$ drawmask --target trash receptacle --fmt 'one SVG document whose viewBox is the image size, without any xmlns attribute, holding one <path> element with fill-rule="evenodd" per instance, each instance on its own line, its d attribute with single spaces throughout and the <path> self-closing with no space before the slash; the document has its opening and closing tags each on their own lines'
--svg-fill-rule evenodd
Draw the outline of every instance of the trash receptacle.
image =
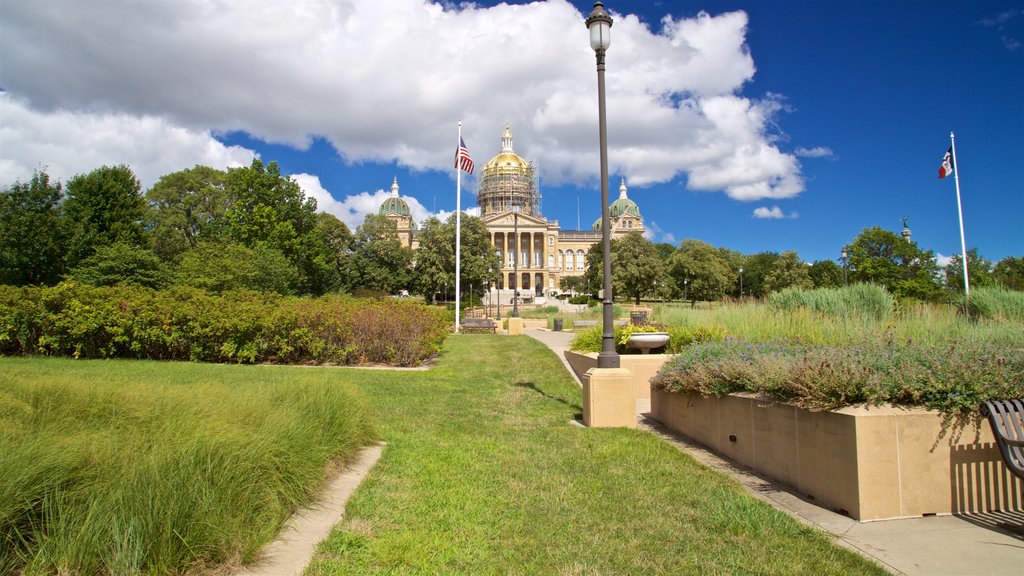
<svg viewBox="0 0 1024 576">
<path fill-rule="evenodd" d="M 646 323 L 647 317 L 647 311 L 631 311 L 630 314 L 630 320 L 632 325 L 638 325 Z"/>
<path fill-rule="evenodd" d="M 553 330 L 556 331 L 562 331 L 563 329 L 563 319 L 561 318 L 554 318 L 553 321 Z"/>
</svg>

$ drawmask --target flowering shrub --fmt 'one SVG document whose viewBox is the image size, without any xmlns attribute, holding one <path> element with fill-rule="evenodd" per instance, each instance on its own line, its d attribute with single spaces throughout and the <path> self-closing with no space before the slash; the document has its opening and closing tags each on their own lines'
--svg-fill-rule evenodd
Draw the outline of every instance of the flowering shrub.
<svg viewBox="0 0 1024 576">
<path fill-rule="evenodd" d="M 815 410 L 833 409 L 857 403 L 920 405 L 941 411 L 949 417 L 972 416 L 982 400 L 1024 396 L 1024 349 L 970 341 L 964 341 L 942 346 L 888 343 L 829 346 L 776 343 L 745 343 L 727 339 L 721 342 L 697 344 L 685 349 L 652 379 L 652 386 L 668 392 L 688 392 L 706 395 L 720 395 L 743 391 L 764 393 L 804 408 Z"/>
<path fill-rule="evenodd" d="M 219 362 L 328 363 L 351 364 L 380 363 L 403 366 L 417 365 L 439 351 L 448 330 L 443 312 L 409 301 L 394 299 L 360 299 L 336 295 L 312 299 L 249 291 L 231 291 L 215 296 L 197 288 L 177 287 L 163 291 L 128 286 L 96 287 L 66 282 L 53 287 L 39 288 L 0 287 L 0 354 L 41 354 L 90 358 L 118 357 Z"/>
</svg>

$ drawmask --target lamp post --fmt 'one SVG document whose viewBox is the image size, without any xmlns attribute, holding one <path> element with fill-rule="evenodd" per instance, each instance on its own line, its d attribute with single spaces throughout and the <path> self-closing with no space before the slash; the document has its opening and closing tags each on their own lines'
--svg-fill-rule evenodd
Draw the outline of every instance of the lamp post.
<svg viewBox="0 0 1024 576">
<path fill-rule="evenodd" d="M 687 292 L 688 282 L 689 282 L 688 278 L 684 278 L 684 302 L 688 299 L 687 296 Z"/>
<path fill-rule="evenodd" d="M 513 261 L 514 270 L 513 299 L 513 309 L 511 317 L 519 317 L 518 306 L 519 285 L 520 279 L 518 275 L 518 264 L 520 248 L 520 239 L 518 233 L 518 215 L 521 207 L 517 204 L 513 206 L 515 246 L 515 251 Z"/>
<path fill-rule="evenodd" d="M 744 270 L 741 266 L 738 271 L 739 271 L 740 287 L 740 297 L 742 300 L 743 294 L 743 276 Z"/>
<path fill-rule="evenodd" d="M 602 347 L 598 357 L 598 368 L 618 368 L 620 364 L 619 356 L 615 350 L 612 310 L 611 256 L 610 245 L 610 224 L 608 194 L 608 174 L 607 133 L 605 91 L 605 54 L 610 45 L 610 29 L 612 25 L 612 18 L 605 10 L 602 2 L 598 0 L 586 21 L 586 25 L 590 32 L 590 44 L 596 55 L 598 86 L 600 161 L 602 222 L 603 264 L 603 322 Z"/>
<path fill-rule="evenodd" d="M 841 250 L 841 259 L 843 263 L 844 282 L 844 286 L 848 285 L 847 268 L 848 251 L 845 245 Z"/>
</svg>

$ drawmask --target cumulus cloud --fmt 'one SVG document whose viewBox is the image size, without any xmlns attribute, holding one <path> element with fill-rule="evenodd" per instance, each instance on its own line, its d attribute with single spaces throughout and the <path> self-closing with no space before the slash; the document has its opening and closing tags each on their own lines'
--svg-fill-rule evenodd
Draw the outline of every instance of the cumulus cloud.
<svg viewBox="0 0 1024 576">
<path fill-rule="evenodd" d="M 643 235 L 645 238 L 653 242 L 661 242 L 676 245 L 676 237 L 671 233 L 665 232 L 656 222 L 652 221 L 646 223 Z"/>
<path fill-rule="evenodd" d="M 66 138 L 69 151 L 116 155 L 132 165 L 164 152 L 165 139 L 174 134 L 199 149 L 211 146 L 208 134 L 242 130 L 257 138 L 304 148 L 315 135 L 328 140 L 346 162 L 393 162 L 417 170 L 449 169 L 455 121 L 464 120 L 464 137 L 471 150 L 488 149 L 499 140 L 503 121 L 512 122 L 519 154 L 539 161 L 544 181 L 553 184 L 596 181 L 596 73 L 580 12 L 566 0 L 488 7 L 417 0 L 299 0 L 287 2 L 245 0 L 153 2 L 86 2 L 55 0 L 47 2 L 7 2 L 0 25 L 0 86 L 27 102 L 33 121 L 56 126 L 86 118 L 122 118 L 121 129 L 110 130 L 120 141 Z M 683 176 L 692 190 L 722 191 L 738 201 L 794 197 L 804 189 L 797 156 L 779 150 L 773 117 L 783 110 L 774 96 L 748 97 L 741 93 L 756 70 L 746 42 L 748 15 L 741 11 L 679 19 L 667 16 L 653 28 L 632 15 L 614 14 L 616 35 L 607 60 L 609 155 L 613 174 L 625 174 L 638 186 Z M 45 150 L 55 139 L 43 140 L 37 151 L 9 159 L 13 147 L 5 134 L 1 161 L 54 164 L 66 160 Z M 133 125 L 148 123 L 148 132 Z"/>
<path fill-rule="evenodd" d="M 812 148 L 798 147 L 794 150 L 794 154 L 799 157 L 814 158 L 831 158 L 835 156 L 831 148 L 822 146 Z"/>
<path fill-rule="evenodd" d="M 160 117 L 146 115 L 138 116 L 122 113 L 93 113 L 62 110 L 49 113 L 34 111 L 7 93 L 0 94 L 0 186 L 7 186 L 18 180 L 27 181 L 35 171 L 45 170 L 53 179 L 63 181 L 75 175 L 88 172 L 103 165 L 128 164 L 145 187 L 152 186 L 160 176 L 200 164 L 218 168 L 244 166 L 250 164 L 255 155 L 253 151 L 236 146 L 227 147 L 215 139 L 208 130 L 190 129 L 175 125 Z"/>
<path fill-rule="evenodd" d="M 788 215 L 783 212 L 779 206 L 772 206 L 771 208 L 765 207 L 759 207 L 754 209 L 753 213 L 753 217 L 759 219 L 781 219 L 786 218 L 793 219 L 797 219 L 799 216 L 798 212 L 794 211 L 789 213 Z"/>
<path fill-rule="evenodd" d="M 953 256 L 947 256 L 940 253 L 936 252 L 934 258 L 935 261 L 940 268 L 944 268 L 950 264 L 952 260 Z M 970 259 L 968 262 L 970 263 Z"/>
<path fill-rule="evenodd" d="M 337 200 L 330 191 L 324 188 L 318 176 L 304 173 L 290 175 L 307 197 L 315 198 L 318 211 L 329 213 L 337 217 L 353 231 L 364 222 L 366 215 L 377 214 L 384 201 L 390 196 L 391 192 L 380 189 L 373 192 L 363 192 L 345 197 L 342 201 Z M 401 196 L 409 206 L 413 220 L 419 225 L 432 216 L 444 221 L 455 212 L 443 211 L 432 213 L 415 198 L 410 196 Z M 481 211 L 478 206 L 463 211 L 468 215 L 479 216 Z"/>
</svg>

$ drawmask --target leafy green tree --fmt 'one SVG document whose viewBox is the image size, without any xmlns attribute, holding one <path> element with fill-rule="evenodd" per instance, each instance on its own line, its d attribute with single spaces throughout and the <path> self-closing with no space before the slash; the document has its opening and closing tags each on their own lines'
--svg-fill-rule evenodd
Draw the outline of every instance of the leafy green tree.
<svg viewBox="0 0 1024 576">
<path fill-rule="evenodd" d="M 742 267 L 744 267 L 742 287 L 744 295 L 759 298 L 766 296 L 770 291 L 765 285 L 766 279 L 781 256 L 777 252 L 767 251 L 743 257 Z M 740 287 L 738 279 L 731 293 L 738 296 Z M 738 268 L 733 267 L 734 272 L 738 275 Z"/>
<path fill-rule="evenodd" d="M 69 278 L 80 283 L 96 286 L 111 286 L 120 284 L 141 286 L 151 288 L 161 288 L 166 282 L 166 272 L 162 261 L 152 250 L 129 245 L 121 242 L 99 246 L 93 254 L 85 259 L 69 273 Z"/>
<path fill-rule="evenodd" d="M 764 289 L 769 293 L 792 287 L 797 288 L 809 289 L 813 288 L 813 282 L 810 277 L 807 265 L 800 259 L 795 251 L 784 251 L 773 265 L 772 269 L 765 278 Z"/>
<path fill-rule="evenodd" d="M 287 295 L 294 294 L 299 283 L 299 274 L 289 260 L 277 249 L 261 243 L 253 249 L 240 244 L 214 240 L 201 242 L 194 248 L 183 253 L 173 275 L 174 283 L 199 288 L 215 293 L 231 290 L 244 289 L 277 293 Z"/>
<path fill-rule="evenodd" d="M 992 276 L 995 281 L 1008 289 L 1024 291 L 1024 257 L 1008 257 L 1001 260 L 994 266 Z"/>
<path fill-rule="evenodd" d="M 412 284 L 412 270 L 413 253 L 410 248 L 404 247 L 398 237 L 396 223 L 382 215 L 370 214 L 357 229 L 354 238 L 354 251 L 347 260 L 348 269 L 346 276 L 352 288 L 359 288 L 393 294 L 402 289 L 409 289 Z"/>
<path fill-rule="evenodd" d="M 209 239 L 224 227 L 229 201 L 225 187 L 227 172 L 200 165 L 163 176 L 145 195 L 149 208 L 147 220 L 155 252 L 166 261 L 176 260 L 184 250 L 195 248 L 201 239 Z"/>
<path fill-rule="evenodd" d="M 671 258 L 669 264 L 669 273 L 677 286 L 684 286 L 684 280 L 688 281 L 687 296 L 691 301 L 702 300 L 716 300 L 721 298 L 736 279 L 736 276 L 730 268 L 729 264 L 719 251 L 709 244 L 698 240 L 688 239 L 682 242 L 678 251 Z"/>
<path fill-rule="evenodd" d="M 656 247 L 638 232 L 632 232 L 611 242 L 613 294 L 631 297 L 638 306 L 642 296 L 654 293 L 659 278 L 664 285 L 667 276 L 666 265 L 660 257 Z"/>
<path fill-rule="evenodd" d="M 81 261 L 94 253 L 98 247 L 119 242 L 129 246 L 142 247 L 148 245 L 143 226 L 147 208 L 141 192 L 141 184 L 129 167 L 125 165 L 101 167 L 87 174 L 75 176 L 66 182 L 67 197 L 63 206 L 65 221 L 70 236 L 67 260 L 69 267 L 74 267 Z"/>
<path fill-rule="evenodd" d="M 968 276 L 970 287 L 982 287 L 994 285 L 995 281 L 992 275 L 993 266 L 991 262 L 978 254 L 977 248 L 972 248 L 967 251 Z M 954 255 L 943 270 L 946 289 L 955 292 L 962 292 L 964 287 L 963 278 L 963 266 L 960 254 Z"/>
<path fill-rule="evenodd" d="M 316 216 L 314 231 L 307 236 L 307 246 L 303 252 L 313 255 L 311 259 L 307 260 L 305 274 L 310 292 L 320 294 L 341 290 L 345 286 L 346 260 L 354 248 L 354 238 L 348 227 L 336 217 L 320 211 Z"/>
<path fill-rule="evenodd" d="M 419 235 L 419 247 L 415 253 L 415 284 L 423 294 L 432 298 L 445 285 L 455 287 L 455 246 L 456 228 L 454 213 L 444 224 L 435 218 L 431 218 L 424 222 Z M 481 219 L 463 214 L 461 221 L 461 288 L 464 293 L 475 287 L 477 294 L 482 289 L 484 282 L 492 278 L 502 265 L 490 241 L 489 232 Z"/>
<path fill-rule="evenodd" d="M 279 167 L 275 161 L 265 165 L 257 158 L 248 168 L 229 168 L 225 184 L 229 204 L 224 214 L 224 225 L 227 236 L 234 241 L 254 249 L 262 245 L 278 250 L 290 261 L 299 274 L 299 292 L 317 295 L 341 287 L 342 279 L 337 270 L 335 254 L 323 229 L 317 230 L 316 199 L 306 197 L 296 182 L 281 175 Z"/>
<path fill-rule="evenodd" d="M 559 282 L 559 288 L 564 292 L 569 292 L 573 294 L 581 293 L 586 291 L 586 282 L 584 276 L 561 276 Z"/>
<path fill-rule="evenodd" d="M 0 194 L 0 284 L 17 285 L 50 285 L 58 282 L 64 272 L 67 237 L 61 216 L 62 187 L 59 182 L 52 184 L 46 172 L 36 172 L 28 183 L 16 182 Z"/>
<path fill-rule="evenodd" d="M 895 233 L 876 227 L 864 229 L 849 247 L 849 276 L 851 282 L 868 282 L 882 285 L 899 298 L 913 298 L 921 300 L 936 300 L 941 297 L 941 289 L 936 281 L 939 271 L 932 251 L 921 250 L 915 242 L 908 242 Z"/>
<path fill-rule="evenodd" d="M 815 288 L 838 288 L 844 286 L 844 278 L 842 269 L 836 262 L 829 260 L 816 261 L 810 266 L 808 271 Z"/>
</svg>

